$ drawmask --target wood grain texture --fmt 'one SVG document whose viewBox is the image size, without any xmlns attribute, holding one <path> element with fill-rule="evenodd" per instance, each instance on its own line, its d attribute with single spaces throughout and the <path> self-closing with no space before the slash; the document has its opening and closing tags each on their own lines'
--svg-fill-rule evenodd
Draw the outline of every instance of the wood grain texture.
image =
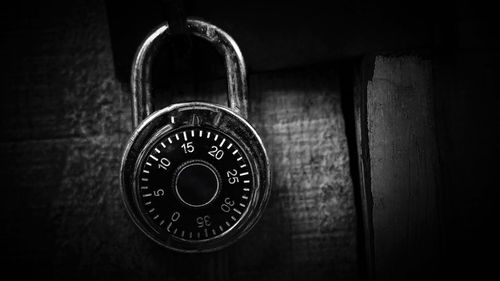
<svg viewBox="0 0 500 281">
<path fill-rule="evenodd" d="M 262 137 L 267 149 L 273 168 L 273 189 L 270 202 L 262 219 L 252 232 L 241 241 L 220 253 L 227 256 L 227 264 L 221 266 L 230 280 L 329 280 L 333 277 L 342 280 L 356 280 L 359 276 L 356 235 L 356 214 L 343 117 L 341 107 L 338 73 L 332 69 L 281 72 L 250 76 L 250 120 Z M 200 100 L 225 104 L 225 81 L 216 81 L 200 85 L 193 82 L 172 88 L 168 93 L 157 93 L 155 103 L 162 105 L 189 100 Z"/>
<path fill-rule="evenodd" d="M 136 228 L 126 213 L 121 200 L 118 179 L 120 160 L 124 145 L 132 129 L 128 89 L 115 80 L 104 6 L 101 1 L 63 3 L 54 11 L 49 5 L 19 25 L 10 27 L 5 36 L 33 38 L 40 48 L 26 47 L 9 61 L 12 70 L 4 79 L 9 83 L 2 83 L 2 92 L 10 94 L 9 102 L 1 104 L 2 135 L 0 143 L 1 177 L 9 179 L 5 182 L 6 192 L 2 197 L 1 228 L 2 265 L 25 279 L 84 280 L 326 280 L 357 280 L 356 217 L 343 118 L 341 110 L 337 74 L 329 69 L 253 75 L 251 79 L 251 121 L 262 135 L 273 165 L 273 189 L 271 201 L 261 221 L 251 233 L 235 245 L 221 252 L 199 255 L 178 254 L 164 249 L 150 241 Z M 160 104 L 178 100 L 201 99 L 219 102 L 225 101 L 223 80 L 199 84 L 183 84 L 169 96 L 156 95 Z"/>
<path fill-rule="evenodd" d="M 373 217 L 376 275 L 377 280 L 420 280 L 424 278 L 431 278 L 438 269 L 440 236 L 439 229 L 440 215 L 437 195 L 439 184 L 439 171 L 433 107 L 431 71 L 431 61 L 416 57 L 390 57 L 376 56 L 372 80 L 368 82 L 367 95 L 367 110 L 371 173 L 371 189 L 373 197 Z"/>
<path fill-rule="evenodd" d="M 4 66 L 8 70 L 1 77 L 2 96 L 8 101 L 0 104 L 0 120 L 2 128 L 2 141 L 15 141 L 62 138 L 74 138 L 127 132 L 131 129 L 128 124 L 129 104 L 128 95 L 123 94 L 121 85 L 114 80 L 112 54 L 110 48 L 109 37 L 103 3 L 98 1 L 70 3 L 58 1 L 47 5 L 34 3 L 25 7 L 10 7 L 4 12 L 16 20 L 8 22 L 2 33 L 4 40 L 12 44 L 2 44 L 2 51 L 7 55 Z"/>
<path fill-rule="evenodd" d="M 375 266 L 373 224 L 373 200 L 371 187 L 370 150 L 369 143 L 367 107 L 367 90 L 368 80 L 372 78 L 373 74 L 374 62 L 373 57 L 367 56 L 358 61 L 353 71 L 353 103 L 355 135 L 356 143 L 357 162 L 359 177 L 359 203 L 360 207 L 359 216 L 361 216 L 361 223 L 363 228 L 364 256 L 366 280 L 375 280 Z"/>
<path fill-rule="evenodd" d="M 251 251 L 257 244 L 262 256 L 245 263 L 241 260 L 236 259 L 242 266 L 249 267 L 249 273 L 254 273 L 246 278 L 241 274 L 236 277 L 246 280 L 252 280 L 261 273 L 269 280 L 328 280 L 333 279 L 348 280 L 357 279 L 357 265 L 355 231 L 356 225 L 352 182 L 350 176 L 348 155 L 344 124 L 340 104 L 340 95 L 338 81 L 338 74 L 333 71 L 305 71 L 284 75 L 264 75 L 251 79 L 252 90 L 251 105 L 251 120 L 262 135 L 272 160 L 273 170 L 273 192 L 270 205 L 261 223 L 249 238 L 249 243 L 241 243 L 242 251 Z M 263 260 L 280 261 L 263 266 L 256 262 Z M 271 233 L 259 238 L 259 233 Z"/>
</svg>

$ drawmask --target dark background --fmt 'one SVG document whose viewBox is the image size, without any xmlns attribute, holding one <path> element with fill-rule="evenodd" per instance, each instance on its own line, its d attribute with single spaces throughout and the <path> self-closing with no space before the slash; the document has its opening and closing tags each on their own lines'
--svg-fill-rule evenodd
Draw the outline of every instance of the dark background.
<svg viewBox="0 0 500 281">
<path fill-rule="evenodd" d="M 248 236 L 222 252 L 200 255 L 182 255 L 160 248 L 141 234 L 133 225 L 121 203 L 118 181 L 119 164 L 123 147 L 132 129 L 130 112 L 129 69 L 136 48 L 151 29 L 173 14 L 161 1 L 25 1 L 2 6 L 2 40 L 0 172 L 2 179 L 0 246 L 2 271 L 22 279 L 183 280 L 399 280 L 451 278 L 483 278 L 496 271 L 497 254 L 496 203 L 498 141 L 498 84 L 499 47 L 495 8 L 477 1 L 310 1 L 298 3 L 262 1 L 183 1 L 184 14 L 208 20 L 231 34 L 243 51 L 249 72 L 249 119 L 263 137 L 273 165 L 273 194 L 263 219 Z M 160 53 L 154 67 L 155 104 L 158 108 L 172 102 L 197 99 L 225 103 L 224 67 L 218 54 L 205 43 L 180 33 Z"/>
</svg>

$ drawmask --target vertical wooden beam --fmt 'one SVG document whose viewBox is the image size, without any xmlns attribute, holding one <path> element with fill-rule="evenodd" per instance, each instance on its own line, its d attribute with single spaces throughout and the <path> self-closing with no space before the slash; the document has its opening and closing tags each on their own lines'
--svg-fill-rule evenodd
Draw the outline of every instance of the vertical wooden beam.
<svg viewBox="0 0 500 281">
<path fill-rule="evenodd" d="M 438 271 L 440 233 L 439 228 L 440 215 L 438 207 L 439 167 L 435 130 L 434 109 L 432 92 L 431 61 L 414 56 L 392 57 L 376 56 L 374 64 L 373 76 L 367 84 L 366 106 L 367 130 L 371 192 L 373 197 L 373 233 L 376 280 L 413 280 L 432 277 Z"/>
</svg>

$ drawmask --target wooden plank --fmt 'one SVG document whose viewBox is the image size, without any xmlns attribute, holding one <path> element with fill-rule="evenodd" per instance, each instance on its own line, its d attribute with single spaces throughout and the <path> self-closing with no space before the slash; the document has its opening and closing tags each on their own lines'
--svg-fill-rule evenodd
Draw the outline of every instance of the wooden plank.
<svg viewBox="0 0 500 281">
<path fill-rule="evenodd" d="M 224 251 L 228 262 L 226 267 L 228 279 L 249 280 L 328 280 L 332 279 L 353 280 L 358 278 L 359 268 L 356 235 L 356 214 L 353 188 L 349 166 L 349 157 L 342 110 L 338 73 L 332 69 L 292 71 L 254 75 L 250 76 L 250 120 L 264 139 L 273 167 L 273 190 L 270 203 L 261 221 L 247 237 Z M 157 93 L 155 102 L 162 105 L 193 99 L 226 104 L 225 80 L 201 84 L 191 83 L 171 88 L 169 93 Z"/>
<path fill-rule="evenodd" d="M 233 246 L 221 252 L 201 255 L 184 255 L 163 249 L 144 236 L 128 218 L 122 203 L 118 182 L 118 171 L 123 147 L 131 130 L 130 108 L 127 90 L 119 84 L 113 75 L 111 50 L 102 2 L 81 2 L 59 5 L 60 14 L 49 7 L 42 8 L 39 16 L 8 29 L 10 38 L 18 36 L 33 37 L 41 46 L 41 51 L 29 51 L 24 60 L 11 60 L 8 91 L 14 94 L 8 103 L 1 103 L 3 136 L 0 143 L 1 177 L 8 178 L 6 196 L 2 198 L 2 247 L 8 253 L 1 261 L 18 275 L 59 280 L 78 279 L 167 280 L 295 280 L 357 279 L 356 218 L 346 139 L 336 72 L 328 69 L 260 74 L 251 77 L 251 121 L 261 133 L 269 151 L 274 174 L 272 199 L 263 219 L 249 235 Z M 170 95 L 155 94 L 160 105 L 174 100 L 204 99 L 221 103 L 225 101 L 225 81 L 202 83 L 180 84 Z"/>
<path fill-rule="evenodd" d="M 205 255 L 183 255 L 162 249 L 142 235 L 129 220 L 123 208 L 118 187 L 117 170 L 126 136 L 119 134 L 92 137 L 28 141 L 15 144 L 3 143 L 1 158 L 10 161 L 16 159 L 4 175 L 24 178 L 24 184 L 14 183 L 16 187 L 23 188 L 24 194 L 16 203 L 6 204 L 13 213 L 11 220 L 18 220 L 17 232 L 29 234 L 34 211 L 25 211 L 18 216 L 14 212 L 32 206 L 33 201 L 43 206 L 42 218 L 36 224 L 49 232 L 50 236 L 37 236 L 30 248 L 25 248 L 20 244 L 12 249 L 16 257 L 24 257 L 28 262 L 37 259 L 43 260 L 50 256 L 53 278 L 62 279 L 74 276 L 119 276 L 126 279 L 216 280 L 227 279 L 259 280 L 276 279 L 288 280 L 307 277 L 311 280 L 327 280 L 333 276 L 340 279 L 356 279 L 357 269 L 355 216 L 352 185 L 349 172 L 347 148 L 334 73 L 310 72 L 267 75 L 252 78 L 252 85 L 255 85 L 251 118 L 266 142 L 274 166 L 274 189 L 272 199 L 263 219 L 248 237 L 223 252 Z M 215 83 L 202 91 L 209 98 L 224 99 L 224 95 L 210 95 L 211 86 L 216 94 L 224 90 L 224 83 Z M 18 189 L 11 189 L 11 195 L 18 195 Z M 14 233 L 7 231 L 8 237 L 15 238 Z"/>
<path fill-rule="evenodd" d="M 131 129 L 128 123 L 129 105 L 128 95 L 122 91 L 122 87 L 114 78 L 113 60 L 103 2 L 95 1 L 87 3 L 83 2 L 74 4 L 61 1 L 55 5 L 45 5 L 38 3 L 9 7 L 5 12 L 7 18 L 13 17 L 1 31 L 4 41 L 14 43 L 1 45 L 3 53 L 7 54 L 2 68 L 10 70 L 2 73 L 0 86 L 4 95 L 0 107 L 2 130 L 1 141 L 15 141 L 94 136 L 118 131 L 125 132 Z"/>
<path fill-rule="evenodd" d="M 353 187 L 350 175 L 347 142 L 341 106 L 338 73 L 331 70 L 300 71 L 283 74 L 260 75 L 250 80 L 252 86 L 251 107 L 251 120 L 263 137 L 270 155 L 273 167 L 273 193 L 269 207 L 262 221 L 244 243 L 236 245 L 237 252 L 255 252 L 248 260 L 234 258 L 234 265 L 241 268 L 235 278 L 249 280 L 264 276 L 270 280 L 329 280 L 333 279 L 350 280 L 356 279 L 358 272 L 356 250 L 356 212 L 354 208 Z M 266 259 L 275 262 L 263 264 Z"/>
<path fill-rule="evenodd" d="M 413 56 L 393 57 L 376 56 L 373 76 L 367 87 L 367 124 L 370 154 L 371 190 L 373 197 L 373 218 L 376 276 L 377 280 L 419 280 L 431 278 L 437 272 L 440 251 L 439 244 L 440 235 L 439 230 L 440 214 L 438 204 L 439 171 L 432 97 L 431 61 Z"/>
</svg>

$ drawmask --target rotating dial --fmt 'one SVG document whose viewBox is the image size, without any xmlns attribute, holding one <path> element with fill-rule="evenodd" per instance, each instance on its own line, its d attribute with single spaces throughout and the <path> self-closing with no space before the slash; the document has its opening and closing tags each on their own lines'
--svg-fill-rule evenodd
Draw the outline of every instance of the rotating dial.
<svg viewBox="0 0 500 281">
<path fill-rule="evenodd" d="M 136 168 L 136 202 L 150 227 L 159 234 L 167 234 L 183 241 L 192 242 L 212 239 L 223 235 L 237 225 L 245 215 L 251 203 L 254 178 L 248 157 L 240 145 L 229 136 L 214 128 L 195 126 L 187 126 L 168 132 L 151 143 L 150 147 L 143 152 Z"/>
</svg>

